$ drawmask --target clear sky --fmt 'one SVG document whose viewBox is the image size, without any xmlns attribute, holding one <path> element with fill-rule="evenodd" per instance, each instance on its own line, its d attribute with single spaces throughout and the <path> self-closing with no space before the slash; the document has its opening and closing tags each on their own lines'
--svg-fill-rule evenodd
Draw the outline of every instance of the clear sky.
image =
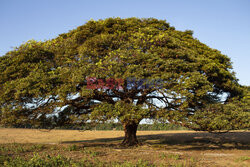
<svg viewBox="0 0 250 167">
<path fill-rule="evenodd" d="M 153 17 L 159 19 L 164 19 L 179 30 L 185 30 L 189 29 L 194 31 L 194 36 L 204 43 L 211 47 L 219 50 L 224 54 L 230 57 L 233 63 L 234 70 L 240 83 L 246 85 L 250 85 L 250 10 L 250 0 L 159 0 L 71 0 L 0 0 L 0 55 L 4 55 L 8 51 L 26 41 L 32 39 L 44 41 L 55 37 L 59 34 L 64 33 L 81 25 L 92 19 L 96 20 L 111 17 L 119 17 L 123 18 L 132 17 L 137 17 L 142 18 Z"/>
</svg>

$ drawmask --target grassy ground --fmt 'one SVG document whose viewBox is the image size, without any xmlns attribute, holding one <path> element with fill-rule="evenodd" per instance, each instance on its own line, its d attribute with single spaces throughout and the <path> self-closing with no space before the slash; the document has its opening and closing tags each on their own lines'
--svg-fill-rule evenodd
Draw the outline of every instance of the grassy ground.
<svg viewBox="0 0 250 167">
<path fill-rule="evenodd" d="M 250 132 L 233 132 L 220 135 L 206 133 L 202 132 L 184 131 L 138 131 L 138 139 L 142 142 L 142 146 L 126 148 L 119 145 L 122 139 L 123 131 L 88 131 L 80 132 L 76 130 L 53 130 L 48 132 L 44 131 L 25 129 L 0 129 L 0 166 L 72 166 L 162 166 L 226 166 L 250 166 Z"/>
</svg>

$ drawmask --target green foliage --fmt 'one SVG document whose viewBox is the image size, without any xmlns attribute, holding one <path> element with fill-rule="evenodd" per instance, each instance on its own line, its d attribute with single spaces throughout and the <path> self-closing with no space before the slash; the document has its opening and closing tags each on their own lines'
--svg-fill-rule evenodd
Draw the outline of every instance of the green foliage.
<svg viewBox="0 0 250 167">
<path fill-rule="evenodd" d="M 124 124 L 137 124 L 144 118 L 149 118 L 167 121 L 196 129 L 211 131 L 215 129 L 237 129 L 249 126 L 244 123 L 250 119 L 245 114 L 245 108 L 249 106 L 249 100 L 244 99 L 240 102 L 244 104 L 242 109 L 236 109 L 231 102 L 234 97 L 240 100 L 246 97 L 232 70 L 232 64 L 229 58 L 218 51 L 207 46 L 192 36 L 193 32 L 189 30 L 183 32 L 176 30 L 165 21 L 152 18 L 145 19 L 131 18 L 124 19 L 118 18 L 107 18 L 109 19 L 95 21 L 91 20 L 85 24 L 67 33 L 61 34 L 57 38 L 43 42 L 29 41 L 0 57 L 0 124 L 5 126 L 10 125 L 18 126 L 25 124 L 40 127 L 50 127 L 70 125 L 83 126 L 90 121 L 92 124 L 117 119 Z M 94 77 L 105 80 L 111 78 L 124 80 L 123 89 L 88 89 L 86 77 Z M 161 78 L 163 87 L 153 87 L 140 90 L 137 84 L 134 89 L 129 89 L 126 79 L 132 78 L 153 80 Z M 218 107 L 222 96 L 225 96 L 225 107 Z M 213 110 L 210 105 L 219 109 Z"/>
<path fill-rule="evenodd" d="M 104 121 L 111 120 L 117 118 L 122 122 L 129 122 L 136 121 L 137 125 L 138 124 L 140 123 L 138 122 L 144 118 L 149 118 L 149 113 L 150 113 L 148 109 L 144 109 L 141 105 L 137 105 L 130 103 L 126 103 L 123 101 L 119 101 L 114 104 L 103 103 L 96 106 L 91 114 L 90 120 L 99 120 Z M 102 116 L 106 115 L 105 116 L 105 117 Z"/>
<path fill-rule="evenodd" d="M 250 108 L 249 87 L 243 87 L 243 98 L 239 99 L 236 98 L 224 104 L 214 104 L 208 105 L 203 109 L 201 109 L 195 112 L 190 118 L 190 122 L 187 126 L 193 129 L 207 131 L 211 132 L 216 131 L 218 132 L 223 131 L 235 130 L 244 129 L 249 129 L 250 125 Z"/>
<path fill-rule="evenodd" d="M 190 121 L 193 123 L 189 125 L 194 129 L 212 132 L 214 131 L 218 131 L 246 129 L 250 127 L 250 121 L 249 123 L 250 113 L 248 112 L 244 112 L 244 111 L 240 106 L 235 104 L 230 103 L 228 104 L 218 104 L 209 106 L 203 110 L 198 111 L 192 116 Z"/>
</svg>

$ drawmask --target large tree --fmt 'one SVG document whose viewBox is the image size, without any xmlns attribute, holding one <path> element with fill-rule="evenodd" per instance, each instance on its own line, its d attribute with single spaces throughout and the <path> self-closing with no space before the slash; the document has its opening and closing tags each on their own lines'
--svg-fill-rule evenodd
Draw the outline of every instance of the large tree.
<svg viewBox="0 0 250 167">
<path fill-rule="evenodd" d="M 44 127 L 50 127 L 66 125 L 83 125 L 87 123 L 103 122 L 111 120 L 116 120 L 122 122 L 125 132 L 124 145 L 134 145 L 139 143 L 136 137 L 137 126 L 143 118 L 153 119 L 180 124 L 198 130 L 215 130 L 219 128 L 204 125 L 200 120 L 207 118 L 206 114 L 210 105 L 230 103 L 233 99 L 243 97 L 242 90 L 232 70 L 230 59 L 219 51 L 209 47 L 193 37 L 191 31 L 177 31 L 165 21 L 151 18 L 147 19 L 129 18 L 125 19 L 117 18 L 110 18 L 96 21 L 92 20 L 67 33 L 59 35 L 57 38 L 43 42 L 29 41 L 0 57 L 0 124 L 5 125 L 14 125 L 29 124 Z"/>
</svg>

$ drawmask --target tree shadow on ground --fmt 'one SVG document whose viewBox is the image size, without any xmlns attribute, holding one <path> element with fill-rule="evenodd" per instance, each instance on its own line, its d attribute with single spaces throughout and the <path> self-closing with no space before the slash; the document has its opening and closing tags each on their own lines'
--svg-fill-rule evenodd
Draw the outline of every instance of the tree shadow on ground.
<svg viewBox="0 0 250 167">
<path fill-rule="evenodd" d="M 143 145 L 147 145 L 151 147 L 160 148 L 172 149 L 185 150 L 212 150 L 227 149 L 231 149 L 250 150 L 250 132 L 231 132 L 220 134 L 213 134 L 205 132 L 199 133 L 201 132 L 193 132 L 191 133 L 168 133 L 164 134 L 142 135 L 138 135 L 138 139 Z M 118 144 L 122 142 L 123 137 L 116 138 L 102 138 L 91 140 L 69 141 L 65 141 L 61 143 L 66 144 L 70 144 L 75 143 L 82 144 L 87 147 L 112 147 L 116 148 L 117 147 L 121 148 L 122 147 Z"/>
</svg>

